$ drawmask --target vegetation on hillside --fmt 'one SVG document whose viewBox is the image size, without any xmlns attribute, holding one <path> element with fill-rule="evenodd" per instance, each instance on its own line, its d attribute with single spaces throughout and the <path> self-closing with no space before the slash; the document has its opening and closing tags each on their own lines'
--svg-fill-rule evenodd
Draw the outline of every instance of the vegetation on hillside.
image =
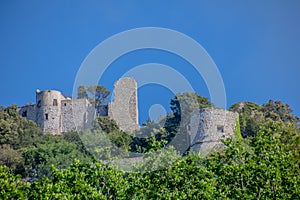
<svg viewBox="0 0 300 200">
<path fill-rule="evenodd" d="M 0 109 L 0 199 L 168 199 L 297 199 L 300 195 L 300 145 L 299 118 L 293 114 L 289 106 L 279 101 L 270 101 L 262 105 L 249 102 L 238 103 L 231 106 L 231 110 L 239 113 L 240 129 L 244 139 L 238 140 L 224 140 L 227 148 L 222 151 L 213 153 L 206 157 L 191 152 L 184 156 L 178 155 L 174 149 L 165 149 L 158 159 L 152 153 L 164 147 L 181 129 L 187 118 L 181 116 L 188 116 L 196 109 L 214 106 L 207 99 L 191 92 L 178 95 L 171 100 L 171 108 L 173 112 L 157 123 L 150 120 L 145 123 L 140 132 L 135 134 L 121 131 L 115 121 L 107 117 L 100 117 L 95 120 L 93 129 L 80 132 L 70 132 L 59 135 L 43 135 L 36 124 L 23 118 L 18 115 L 16 106 L 9 107 Z M 134 166 L 139 169 L 137 173 L 120 171 L 113 165 L 106 165 L 97 159 L 107 159 L 111 156 L 119 155 L 125 156 L 132 152 L 148 154 L 148 166 Z M 168 164 L 152 172 L 147 168 L 164 160 Z M 190 97 L 196 101 L 189 101 Z"/>
<path fill-rule="evenodd" d="M 261 125 L 265 124 L 269 121 L 273 121 L 282 122 L 286 124 L 292 123 L 291 124 L 297 127 L 300 121 L 299 117 L 292 114 L 292 110 L 288 104 L 284 104 L 280 101 L 269 100 L 266 104 L 260 105 L 250 102 L 245 102 L 237 103 L 231 106 L 229 110 L 239 113 L 240 122 L 240 126 L 243 137 L 254 136 L 256 135 Z"/>
</svg>

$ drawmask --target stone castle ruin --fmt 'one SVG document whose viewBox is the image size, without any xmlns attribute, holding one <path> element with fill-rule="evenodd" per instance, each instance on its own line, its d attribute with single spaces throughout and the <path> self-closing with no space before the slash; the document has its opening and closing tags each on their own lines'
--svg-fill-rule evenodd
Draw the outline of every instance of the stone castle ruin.
<svg viewBox="0 0 300 200">
<path fill-rule="evenodd" d="M 235 138 L 235 134 L 239 134 L 239 125 L 238 121 L 239 117 L 238 113 L 227 111 L 223 109 L 209 108 L 205 108 L 198 111 L 194 112 L 190 119 L 190 124 L 188 129 L 189 135 L 189 145 L 191 150 L 194 151 L 199 152 L 205 155 L 206 154 L 214 149 L 221 148 L 225 145 L 220 141 L 229 137 L 233 139 Z"/>
<path fill-rule="evenodd" d="M 92 122 L 96 115 L 99 116 L 108 116 L 115 119 L 121 130 L 130 131 L 134 131 L 139 129 L 138 120 L 137 95 L 137 85 L 134 79 L 130 78 L 120 78 L 115 84 L 113 101 L 108 104 L 108 106 L 103 106 L 100 110 L 96 111 L 93 105 L 86 99 L 73 99 L 63 96 L 60 91 L 52 90 L 36 91 L 36 104 L 32 105 L 26 105 L 18 109 L 19 114 L 26 119 L 36 122 L 41 128 L 44 133 L 57 134 L 83 128 L 90 127 Z"/>
<path fill-rule="evenodd" d="M 219 148 L 223 148 L 224 146 L 222 139 L 230 138 L 235 139 L 236 135 L 240 134 L 239 131 L 239 117 L 238 113 L 233 112 L 222 109 L 216 108 L 203 108 L 190 113 L 189 118 L 187 125 L 183 125 L 182 127 L 169 144 L 170 146 L 174 146 L 177 151 L 183 154 L 188 150 L 199 152 L 204 155 L 215 150 Z"/>
<path fill-rule="evenodd" d="M 41 128 L 44 133 L 57 134 L 74 130 L 91 127 L 92 122 L 96 116 L 108 116 L 115 120 L 119 126 L 121 130 L 133 132 L 139 130 L 138 115 L 137 82 L 132 78 L 122 78 L 114 83 L 114 97 L 112 102 L 109 102 L 107 106 L 103 106 L 96 111 L 93 105 L 86 99 L 73 99 L 63 96 L 60 91 L 52 90 L 36 91 L 36 104 L 20 107 L 18 111 L 21 116 L 29 120 L 36 122 Z M 234 138 L 235 132 L 238 128 L 238 114 L 233 112 L 227 111 L 222 109 L 210 108 L 205 108 L 197 111 L 192 114 L 187 129 L 187 141 L 178 141 L 185 144 L 184 151 L 188 148 L 194 151 L 205 153 L 223 145 L 220 139 L 228 137 Z"/>
</svg>

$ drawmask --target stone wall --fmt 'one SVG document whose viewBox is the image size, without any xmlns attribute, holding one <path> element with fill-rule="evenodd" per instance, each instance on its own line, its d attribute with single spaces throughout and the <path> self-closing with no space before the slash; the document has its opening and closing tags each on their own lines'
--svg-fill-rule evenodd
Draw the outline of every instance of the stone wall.
<svg viewBox="0 0 300 200">
<path fill-rule="evenodd" d="M 108 116 L 116 120 L 121 130 L 134 131 L 139 129 L 138 120 L 138 112 L 137 89 L 137 84 L 133 78 L 120 78 L 114 85 L 114 97 L 113 102 L 110 102 L 108 106 Z"/>
<path fill-rule="evenodd" d="M 229 137 L 234 138 L 234 129 L 236 128 L 238 119 L 238 113 L 227 111 L 222 109 L 206 108 L 198 111 L 193 114 L 191 118 L 189 127 L 191 150 L 195 151 L 200 152 L 205 155 L 213 150 L 213 149 L 218 148 L 224 146 L 220 139 Z"/>
<path fill-rule="evenodd" d="M 68 99 L 62 100 L 61 104 L 62 132 L 65 132 L 73 130 L 79 130 L 83 128 L 91 128 L 95 115 L 100 116 L 109 116 L 116 120 L 116 121 L 122 130 L 133 131 L 139 129 L 138 122 L 137 94 L 137 86 L 135 81 L 131 78 L 122 78 L 115 83 L 114 94 L 114 100 L 108 106 L 104 105 L 99 108 L 97 112 L 89 101 L 85 99 Z"/>
<path fill-rule="evenodd" d="M 139 129 L 138 120 L 138 116 L 137 85 L 134 79 L 130 78 L 121 78 L 115 83 L 114 94 L 114 100 L 108 106 L 106 105 L 100 107 L 97 112 L 87 99 L 75 99 L 65 98 L 60 91 L 50 90 L 41 91 L 37 90 L 36 95 L 36 104 L 27 106 L 20 107 L 18 110 L 19 114 L 29 120 L 32 120 L 38 124 L 44 133 L 56 134 L 82 128 L 91 128 L 95 116 L 109 116 L 115 119 L 121 129 L 128 131 L 134 131 Z"/>
<path fill-rule="evenodd" d="M 61 110 L 62 122 L 62 132 L 66 132 L 74 130 L 79 130 L 88 126 L 87 124 L 91 124 L 91 122 L 94 118 L 94 109 L 90 109 L 92 105 L 85 99 L 78 99 L 70 100 L 72 99 L 62 100 Z M 88 116 L 91 115 L 93 116 Z"/>
<path fill-rule="evenodd" d="M 56 134 L 83 128 L 91 128 L 95 116 L 109 116 L 117 122 L 121 130 L 130 131 L 135 131 L 139 129 L 138 120 L 137 84 L 133 78 L 121 78 L 114 84 L 114 99 L 107 106 L 103 106 L 97 113 L 91 103 L 86 99 L 75 99 L 65 98 L 59 91 L 51 90 L 41 91 L 37 90 L 36 95 L 36 105 L 29 105 L 18 108 L 19 114 L 29 120 L 35 121 L 42 129 L 45 133 Z M 214 149 L 223 145 L 221 141 L 222 138 L 231 137 L 233 138 L 238 119 L 238 114 L 233 112 L 227 111 L 222 109 L 206 108 L 193 113 L 190 119 L 189 125 L 181 135 L 183 137 L 177 137 L 176 141 L 180 143 L 184 152 L 189 146 L 191 150 L 200 152 L 204 154 L 210 152 Z M 179 146 L 176 142 L 175 146 Z"/>
<path fill-rule="evenodd" d="M 36 120 L 36 106 L 34 105 L 28 105 L 18 108 L 18 112 L 19 114 L 20 115 L 28 120 L 31 120 L 35 122 Z"/>
<path fill-rule="evenodd" d="M 72 102 L 72 100 L 70 99 L 65 99 L 67 100 L 63 100 L 61 104 L 61 108 L 62 122 L 62 132 L 66 132 L 70 131 L 75 130 L 75 124 L 73 120 Z"/>
</svg>

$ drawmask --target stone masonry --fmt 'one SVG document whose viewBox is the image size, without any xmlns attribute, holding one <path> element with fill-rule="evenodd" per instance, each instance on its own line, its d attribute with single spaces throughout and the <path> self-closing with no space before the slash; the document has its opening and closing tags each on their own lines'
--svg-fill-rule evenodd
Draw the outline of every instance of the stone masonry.
<svg viewBox="0 0 300 200">
<path fill-rule="evenodd" d="M 237 124 L 238 120 L 238 113 L 227 111 L 222 109 L 208 108 L 204 108 L 194 113 L 191 117 L 190 122 L 189 128 L 190 142 L 189 140 L 191 150 L 199 152 L 205 155 L 210 152 L 214 149 L 224 146 L 221 140 L 229 137 L 234 138 L 235 130 L 239 124 Z"/>
<path fill-rule="evenodd" d="M 36 91 L 36 104 L 23 106 L 18 109 L 19 114 L 26 119 L 36 122 L 41 128 L 44 133 L 57 134 L 74 130 L 79 130 L 83 128 L 90 128 L 95 116 L 108 116 L 115 120 L 119 126 L 121 130 L 133 132 L 139 130 L 138 117 L 138 109 L 137 84 L 135 80 L 131 78 L 122 78 L 114 83 L 114 97 L 113 101 L 106 105 L 96 112 L 94 106 L 86 99 L 73 99 L 63 96 L 60 91 L 52 90 Z M 189 147 L 192 151 L 196 151 L 205 155 L 215 149 L 224 146 L 220 139 L 229 137 L 233 138 L 238 124 L 238 114 L 233 112 L 227 111 L 222 109 L 210 108 L 205 108 L 194 112 L 191 116 L 187 132 L 184 151 Z M 176 141 L 180 143 L 185 141 Z"/>
<path fill-rule="evenodd" d="M 73 130 L 77 128 L 82 128 L 84 125 L 86 120 L 85 119 L 89 113 L 88 112 L 88 108 L 92 105 L 85 99 L 75 99 L 67 98 L 62 95 L 60 91 L 52 90 L 47 90 L 43 91 L 37 90 L 36 93 L 36 104 L 23 106 L 18 109 L 19 114 L 29 120 L 36 122 L 41 128 L 44 133 L 56 134 Z"/>
<path fill-rule="evenodd" d="M 114 84 L 114 97 L 113 101 L 109 103 L 108 108 L 108 116 L 116 120 L 121 130 L 134 131 L 139 129 L 138 120 L 138 112 L 137 89 L 137 84 L 135 80 L 131 78 L 123 78 L 119 80 Z"/>
<path fill-rule="evenodd" d="M 41 128 L 44 133 L 57 134 L 74 130 L 79 130 L 83 128 L 90 128 L 93 120 L 96 115 L 107 116 L 107 115 L 116 120 L 121 129 L 127 131 L 134 131 L 139 129 L 138 120 L 137 97 L 137 85 L 134 79 L 130 78 L 122 78 L 115 83 L 114 98 L 113 102 L 109 103 L 109 106 L 102 106 L 100 112 L 97 113 L 91 103 L 86 99 L 73 99 L 63 96 L 60 91 L 52 90 L 46 90 L 44 91 L 36 90 L 36 104 L 32 105 L 28 105 L 18 108 L 18 111 L 21 116 L 29 120 L 36 122 Z"/>
</svg>

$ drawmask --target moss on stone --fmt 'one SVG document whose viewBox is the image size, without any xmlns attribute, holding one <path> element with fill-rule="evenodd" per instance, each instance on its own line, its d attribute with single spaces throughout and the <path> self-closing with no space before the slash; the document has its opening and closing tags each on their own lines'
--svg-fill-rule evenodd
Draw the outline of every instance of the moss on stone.
<svg viewBox="0 0 300 200">
<path fill-rule="evenodd" d="M 238 116 L 236 123 L 236 124 L 233 131 L 234 131 L 234 136 L 236 140 L 242 140 L 242 137 L 240 127 L 240 123 L 239 118 Z"/>
</svg>

